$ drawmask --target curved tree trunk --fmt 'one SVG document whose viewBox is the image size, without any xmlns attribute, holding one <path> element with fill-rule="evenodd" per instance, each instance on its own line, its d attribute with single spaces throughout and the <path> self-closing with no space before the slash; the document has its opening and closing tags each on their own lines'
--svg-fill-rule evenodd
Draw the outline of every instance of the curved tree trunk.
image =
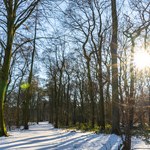
<svg viewBox="0 0 150 150">
<path fill-rule="evenodd" d="M 7 25 L 7 44 L 5 50 L 4 61 L 2 67 L 2 69 L 0 75 L 0 135 L 3 136 L 7 136 L 7 131 L 5 126 L 4 117 L 4 104 L 6 91 L 7 87 L 9 72 L 10 65 L 11 59 L 12 47 L 14 36 L 14 21 L 15 19 L 13 15 L 11 14 L 13 10 L 10 10 L 12 11 L 8 14 Z M 14 11 L 13 13 L 15 13 Z"/>
</svg>

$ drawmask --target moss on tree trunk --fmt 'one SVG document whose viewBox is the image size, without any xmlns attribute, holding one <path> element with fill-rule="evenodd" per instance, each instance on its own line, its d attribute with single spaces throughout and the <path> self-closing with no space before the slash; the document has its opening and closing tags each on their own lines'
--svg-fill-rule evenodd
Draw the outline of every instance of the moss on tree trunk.
<svg viewBox="0 0 150 150">
<path fill-rule="evenodd" d="M 7 132 L 4 120 L 4 102 L 6 89 L 7 83 L 4 83 L 6 82 L 1 80 L 0 83 L 0 136 L 8 136 L 7 133 Z"/>
</svg>

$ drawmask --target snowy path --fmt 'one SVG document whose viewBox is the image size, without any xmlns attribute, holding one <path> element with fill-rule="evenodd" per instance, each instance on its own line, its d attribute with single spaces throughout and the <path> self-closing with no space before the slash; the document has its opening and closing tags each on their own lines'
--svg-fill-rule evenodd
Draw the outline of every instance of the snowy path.
<svg viewBox="0 0 150 150">
<path fill-rule="evenodd" d="M 59 129 L 55 129 L 49 124 L 45 122 L 43 122 L 38 125 L 34 125 L 30 126 L 30 130 L 28 131 L 16 131 L 10 132 L 11 136 L 7 138 L 4 137 L 0 138 L 0 150 L 51 150 L 75 150 L 73 149 L 80 150 L 117 150 L 118 146 L 120 142 L 120 138 L 114 135 L 109 135 L 99 134 L 99 135 L 91 133 L 75 132 Z M 150 149 L 150 146 L 141 141 L 137 141 L 137 139 L 135 139 L 134 143 L 134 147 L 139 148 Z"/>
</svg>

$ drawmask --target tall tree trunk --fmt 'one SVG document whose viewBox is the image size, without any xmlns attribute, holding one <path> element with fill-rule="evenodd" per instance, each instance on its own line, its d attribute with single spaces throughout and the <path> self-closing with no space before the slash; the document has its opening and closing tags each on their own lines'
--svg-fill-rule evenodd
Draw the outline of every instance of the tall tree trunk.
<svg viewBox="0 0 150 150">
<path fill-rule="evenodd" d="M 85 115 L 84 102 L 84 97 L 83 99 L 84 95 L 83 97 L 84 85 L 84 81 L 82 81 L 80 80 L 81 83 L 79 89 L 80 93 L 80 97 L 81 101 L 80 100 L 81 106 L 81 122 L 84 123 L 85 123 Z"/>
<path fill-rule="evenodd" d="M 74 93 L 73 107 L 73 115 L 72 122 L 73 120 L 73 125 L 76 125 L 76 107 L 77 103 L 76 105 L 77 99 L 76 90 Z"/>
<path fill-rule="evenodd" d="M 40 91 L 38 91 L 37 99 L 37 103 L 36 106 L 37 104 L 36 109 L 36 113 L 37 121 L 36 119 L 37 125 L 39 123 L 40 119 L 40 114 L 39 113 L 40 109 L 39 105 L 40 107 Z"/>
<path fill-rule="evenodd" d="M 129 101 L 128 102 L 130 106 L 129 113 L 129 125 L 131 129 L 133 126 L 134 112 L 134 106 L 135 102 L 134 93 L 134 84 L 135 80 L 134 73 L 134 49 L 135 45 L 134 38 L 131 40 L 132 44 L 131 53 L 130 68 L 130 94 Z"/>
<path fill-rule="evenodd" d="M 112 64 L 112 133 L 117 134 L 121 133 L 120 132 L 119 122 L 120 122 L 119 110 L 119 106 L 118 89 L 118 71 L 117 54 L 117 43 L 118 45 L 117 41 L 118 27 L 118 21 L 116 5 L 116 0 L 111 0 L 111 4 L 112 18 L 112 31 L 111 48 Z"/>
<path fill-rule="evenodd" d="M 99 112 L 100 117 L 99 115 L 100 119 L 99 122 L 99 126 L 100 126 L 102 131 L 103 130 L 105 129 L 105 115 L 104 106 L 104 102 L 103 87 L 103 79 L 102 72 L 103 74 L 102 65 L 102 51 L 101 53 L 102 49 L 102 37 L 101 35 L 100 45 L 98 51 L 98 57 L 97 55 L 98 59 L 99 68 L 98 73 L 99 88 L 100 99 L 99 102 L 99 106 L 100 114 Z"/>
<path fill-rule="evenodd" d="M 55 108 L 54 103 L 54 89 L 55 88 L 51 87 L 49 93 L 49 123 L 54 123 L 54 106 Z"/>
<path fill-rule="evenodd" d="M 17 112 L 15 113 L 17 113 L 16 117 L 17 115 L 16 124 L 17 128 L 19 128 L 20 124 L 19 126 L 20 113 L 19 115 L 20 111 L 20 99 L 21 87 L 20 86 L 22 82 L 23 78 L 23 77 L 22 75 L 19 85 L 19 87 L 17 99 Z"/>
<path fill-rule="evenodd" d="M 2 69 L 0 75 L 0 136 L 7 136 L 7 131 L 5 126 L 4 117 L 4 107 L 5 95 L 7 91 L 6 90 L 8 81 L 9 71 L 11 59 L 12 47 L 14 36 L 14 17 L 11 13 L 15 14 L 14 13 L 16 12 L 13 12 L 12 7 L 11 5 L 10 11 L 8 15 L 7 22 L 7 42 L 5 51 L 4 60 L 2 67 Z"/>
<path fill-rule="evenodd" d="M 57 83 L 56 79 L 57 81 L 56 77 L 57 78 L 55 74 L 55 80 L 54 78 L 55 86 L 54 87 L 55 91 L 54 89 L 55 93 L 55 104 L 54 102 L 55 110 L 55 122 L 54 127 L 57 128 L 58 128 L 58 114 L 59 116 L 58 111 L 59 111 L 58 104 L 58 98 L 57 94 L 58 96 L 57 87 Z"/>
<path fill-rule="evenodd" d="M 7 82 L 3 81 L 0 81 L 0 136 L 7 136 L 7 131 L 5 126 L 4 117 L 4 98 L 5 100 L 4 96 L 6 91 Z"/>
<path fill-rule="evenodd" d="M 89 58 L 87 61 L 87 70 L 88 84 L 88 90 L 91 103 L 91 116 L 92 114 L 91 119 L 91 127 L 94 128 L 95 120 L 95 105 L 93 91 L 93 85 L 91 75 L 90 60 Z"/>
<path fill-rule="evenodd" d="M 70 99 L 69 95 L 70 85 L 70 77 L 68 73 L 67 76 L 68 74 L 68 78 L 67 91 L 67 98 L 65 99 L 67 99 L 66 112 L 67 113 L 66 116 L 66 126 L 69 126 L 69 108 L 70 104 L 69 106 Z"/>
<path fill-rule="evenodd" d="M 33 67 L 35 54 L 36 48 L 36 44 L 37 30 L 37 24 L 38 12 L 38 8 L 36 13 L 35 20 L 35 24 L 34 33 L 33 48 L 31 61 L 30 74 L 29 72 L 28 82 L 29 86 L 27 90 L 27 95 L 24 105 L 25 103 L 24 109 L 25 107 L 24 114 L 25 112 L 24 117 L 24 129 L 29 129 L 28 123 L 29 121 L 29 115 L 30 115 L 29 111 L 30 113 L 29 109 L 29 105 L 31 98 L 32 95 L 31 90 L 31 85 L 33 73 Z"/>
</svg>

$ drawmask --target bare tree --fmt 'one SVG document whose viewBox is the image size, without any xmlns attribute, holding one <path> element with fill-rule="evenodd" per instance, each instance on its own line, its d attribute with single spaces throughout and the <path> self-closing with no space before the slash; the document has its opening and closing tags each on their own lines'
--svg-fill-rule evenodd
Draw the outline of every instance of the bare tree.
<svg viewBox="0 0 150 150">
<path fill-rule="evenodd" d="M 20 26 L 27 20 L 33 11 L 39 1 L 40 0 L 32 1 L 29 4 L 25 5 L 26 1 L 11 0 L 3 0 L 1 5 L 3 6 L 3 10 L 0 12 L 2 12 L 4 16 L 3 15 L 2 21 L 5 22 L 6 25 L 4 29 L 6 33 L 7 39 L 7 41 L 4 46 L 5 53 L 0 76 L 0 116 L 0 135 L 3 136 L 7 136 L 7 133 L 4 120 L 4 102 L 7 84 L 8 82 L 8 77 L 10 66 L 11 59 L 12 53 L 13 43 L 15 35 L 15 33 Z M 23 9 L 21 8 L 24 4 L 25 6 Z"/>
</svg>

